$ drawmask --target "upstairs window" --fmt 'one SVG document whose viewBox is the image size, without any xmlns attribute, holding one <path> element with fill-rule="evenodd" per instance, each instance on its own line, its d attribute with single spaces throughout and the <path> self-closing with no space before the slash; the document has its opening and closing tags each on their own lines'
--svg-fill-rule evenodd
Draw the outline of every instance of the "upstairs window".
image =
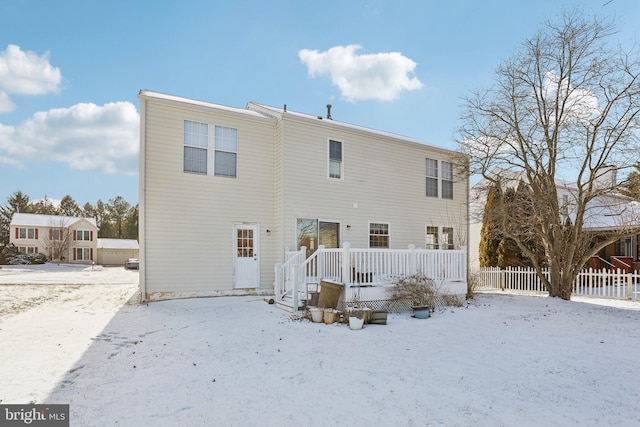
<svg viewBox="0 0 640 427">
<path fill-rule="evenodd" d="M 17 229 L 16 236 L 17 238 L 22 239 L 37 239 L 37 232 L 35 228 L 28 228 L 24 227 L 26 228 L 21 228 Z"/>
<path fill-rule="evenodd" d="M 369 248 L 389 248 L 389 224 L 383 223 L 369 223 Z"/>
<path fill-rule="evenodd" d="M 237 152 L 238 148 L 237 133 L 237 129 L 228 127 L 219 126 L 215 126 L 215 158 L 214 175 L 219 176 L 236 177 L 237 169 Z"/>
<path fill-rule="evenodd" d="M 438 161 L 434 159 L 426 159 L 426 197 L 438 197 Z"/>
<path fill-rule="evenodd" d="M 229 177 L 237 177 L 238 132 L 236 128 L 215 125 L 185 120 L 184 125 L 184 172 Z"/>
<path fill-rule="evenodd" d="M 443 199 L 453 199 L 453 163 L 426 158 L 426 197 L 439 197 Z"/>
<path fill-rule="evenodd" d="M 442 187 L 441 197 L 444 199 L 453 199 L 453 164 L 449 162 L 441 162 L 442 170 L 442 174 L 441 189 Z"/>
<path fill-rule="evenodd" d="M 184 172 L 188 172 L 202 174 L 207 174 L 207 158 L 208 136 L 208 124 L 190 121 L 184 120 Z"/>
<path fill-rule="evenodd" d="M 343 175 L 343 167 L 342 142 L 333 140 L 329 140 L 329 167 L 328 165 L 329 178 L 334 179 L 342 179 Z"/>
<path fill-rule="evenodd" d="M 88 230 L 77 230 L 76 233 L 76 240 L 82 241 L 82 240 L 86 241 L 90 241 L 92 236 L 91 237 L 91 232 Z"/>
</svg>

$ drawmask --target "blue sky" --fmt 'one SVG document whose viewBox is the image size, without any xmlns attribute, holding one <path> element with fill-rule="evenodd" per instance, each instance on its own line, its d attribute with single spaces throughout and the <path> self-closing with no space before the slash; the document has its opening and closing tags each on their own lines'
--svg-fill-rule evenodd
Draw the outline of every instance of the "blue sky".
<svg viewBox="0 0 640 427">
<path fill-rule="evenodd" d="M 18 189 L 35 201 L 46 196 L 56 201 L 69 193 L 79 205 L 122 196 L 131 204 L 138 203 L 138 91 L 145 89 L 241 108 L 251 101 L 310 114 L 326 114 L 326 104 L 332 103 L 332 117 L 337 120 L 404 135 L 435 145 L 455 149 L 455 132 L 459 123 L 461 98 L 472 89 L 489 85 L 497 66 L 515 52 L 523 39 L 534 34 L 540 23 L 578 4 L 588 13 L 618 17 L 621 43 L 639 41 L 640 3 L 635 0 L 522 0 L 380 1 L 374 0 L 272 1 L 143 1 L 125 0 L 95 1 L 5 0 L 0 5 L 0 205 Z"/>
</svg>

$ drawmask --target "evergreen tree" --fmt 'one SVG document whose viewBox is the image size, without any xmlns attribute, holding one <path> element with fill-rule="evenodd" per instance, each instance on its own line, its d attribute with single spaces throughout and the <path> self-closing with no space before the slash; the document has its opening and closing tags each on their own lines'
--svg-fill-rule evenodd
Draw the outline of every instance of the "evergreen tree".
<svg viewBox="0 0 640 427">
<path fill-rule="evenodd" d="M 621 185 L 621 192 L 626 195 L 636 200 L 640 201 L 640 161 L 635 166 L 635 171 L 630 172 L 625 181 Z"/>
<path fill-rule="evenodd" d="M 138 208 L 138 204 L 129 209 L 125 218 L 124 229 L 124 238 L 133 239 L 138 240 L 138 219 L 139 215 Z"/>
<path fill-rule="evenodd" d="M 57 215 L 57 209 L 52 202 L 45 194 L 44 198 L 36 202 L 31 205 L 31 209 L 32 213 L 38 214 L 51 215 Z"/>
<path fill-rule="evenodd" d="M 78 217 L 82 216 L 82 211 L 75 201 L 70 195 L 65 195 L 62 199 L 57 210 L 58 214 L 65 216 Z"/>
<path fill-rule="evenodd" d="M 481 267 L 493 267 L 498 266 L 498 247 L 500 243 L 501 236 L 498 230 L 498 225 L 495 220 L 495 205 L 498 194 L 497 188 L 493 187 L 489 191 L 485 205 L 481 230 L 479 250 L 479 261 Z"/>
<path fill-rule="evenodd" d="M 131 205 L 123 199 L 120 195 L 115 198 L 109 200 L 109 204 L 106 207 L 114 229 L 116 238 L 123 238 L 123 227 L 125 219 Z"/>
<path fill-rule="evenodd" d="M 0 245 L 3 246 L 9 244 L 9 226 L 14 213 L 31 213 L 30 197 L 24 194 L 19 190 L 18 190 L 7 198 L 7 206 L 0 206 Z"/>
</svg>

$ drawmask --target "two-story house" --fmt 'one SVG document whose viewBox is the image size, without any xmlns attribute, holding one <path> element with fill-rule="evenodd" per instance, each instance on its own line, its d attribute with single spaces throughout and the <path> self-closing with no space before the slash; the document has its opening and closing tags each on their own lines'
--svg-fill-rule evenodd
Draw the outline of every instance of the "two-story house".
<svg viewBox="0 0 640 427">
<path fill-rule="evenodd" d="M 346 241 L 354 248 L 406 248 L 410 245 L 431 249 L 453 249 L 467 245 L 468 181 L 457 176 L 454 164 L 461 159 L 455 152 L 406 137 L 344 123 L 327 116 L 315 116 L 249 102 L 244 110 L 143 90 L 140 94 L 140 279 L 143 298 L 149 300 L 185 297 L 239 294 L 273 294 L 275 265 L 284 261 L 286 249 L 295 250 L 305 247 L 310 254 L 321 245 L 327 248 L 341 247 Z"/>
<path fill-rule="evenodd" d="M 617 185 L 615 168 L 611 168 L 595 185 L 601 185 L 612 190 L 605 195 L 599 195 L 588 204 L 584 216 L 583 228 L 592 242 L 608 237 L 613 233 L 618 234 L 625 229 L 632 231 L 640 226 L 640 203 L 615 191 Z M 590 260 L 588 267 L 596 268 L 619 269 L 629 271 L 638 270 L 640 266 L 640 234 L 630 234 L 604 247 Z M 472 272 L 476 272 L 480 269 L 479 250 L 484 211 L 487 195 L 488 181 L 482 179 L 470 189 L 470 202 L 469 267 Z M 561 218 L 565 220 L 575 221 L 575 200 L 578 193 L 578 189 L 575 183 L 560 179 L 555 180 Z M 520 175 L 511 172 L 499 171 L 504 183 L 515 188 L 520 180 Z"/>
<path fill-rule="evenodd" d="M 93 263 L 97 253 L 97 235 L 98 231 L 95 219 L 65 216 L 22 213 L 15 213 L 10 223 L 10 244 L 14 245 L 20 253 L 41 253 L 46 255 L 50 261 L 58 261 L 74 263 Z"/>
</svg>

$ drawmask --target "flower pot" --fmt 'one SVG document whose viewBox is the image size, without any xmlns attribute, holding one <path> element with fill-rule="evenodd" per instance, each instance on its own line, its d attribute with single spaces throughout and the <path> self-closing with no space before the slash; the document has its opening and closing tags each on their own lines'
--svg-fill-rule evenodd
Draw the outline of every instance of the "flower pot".
<svg viewBox="0 0 640 427">
<path fill-rule="evenodd" d="M 418 319 L 426 319 L 430 317 L 430 308 L 426 306 L 414 306 L 413 309 L 414 317 Z"/>
<path fill-rule="evenodd" d="M 324 312 L 324 323 L 327 324 L 332 324 L 336 322 L 338 318 L 338 312 L 332 309 L 325 309 Z"/>
<path fill-rule="evenodd" d="M 356 317 L 364 319 L 364 323 L 366 324 L 370 323 L 372 309 L 368 307 L 347 307 L 346 312 L 347 317 Z"/>
<path fill-rule="evenodd" d="M 324 311 L 321 309 L 317 307 L 310 307 L 309 310 L 311 314 L 312 322 L 316 323 L 320 323 L 323 321 Z"/>
<path fill-rule="evenodd" d="M 364 318 L 360 318 L 352 316 L 350 317 L 349 318 L 349 325 L 350 329 L 354 330 L 358 330 L 363 328 L 364 322 Z"/>
</svg>

